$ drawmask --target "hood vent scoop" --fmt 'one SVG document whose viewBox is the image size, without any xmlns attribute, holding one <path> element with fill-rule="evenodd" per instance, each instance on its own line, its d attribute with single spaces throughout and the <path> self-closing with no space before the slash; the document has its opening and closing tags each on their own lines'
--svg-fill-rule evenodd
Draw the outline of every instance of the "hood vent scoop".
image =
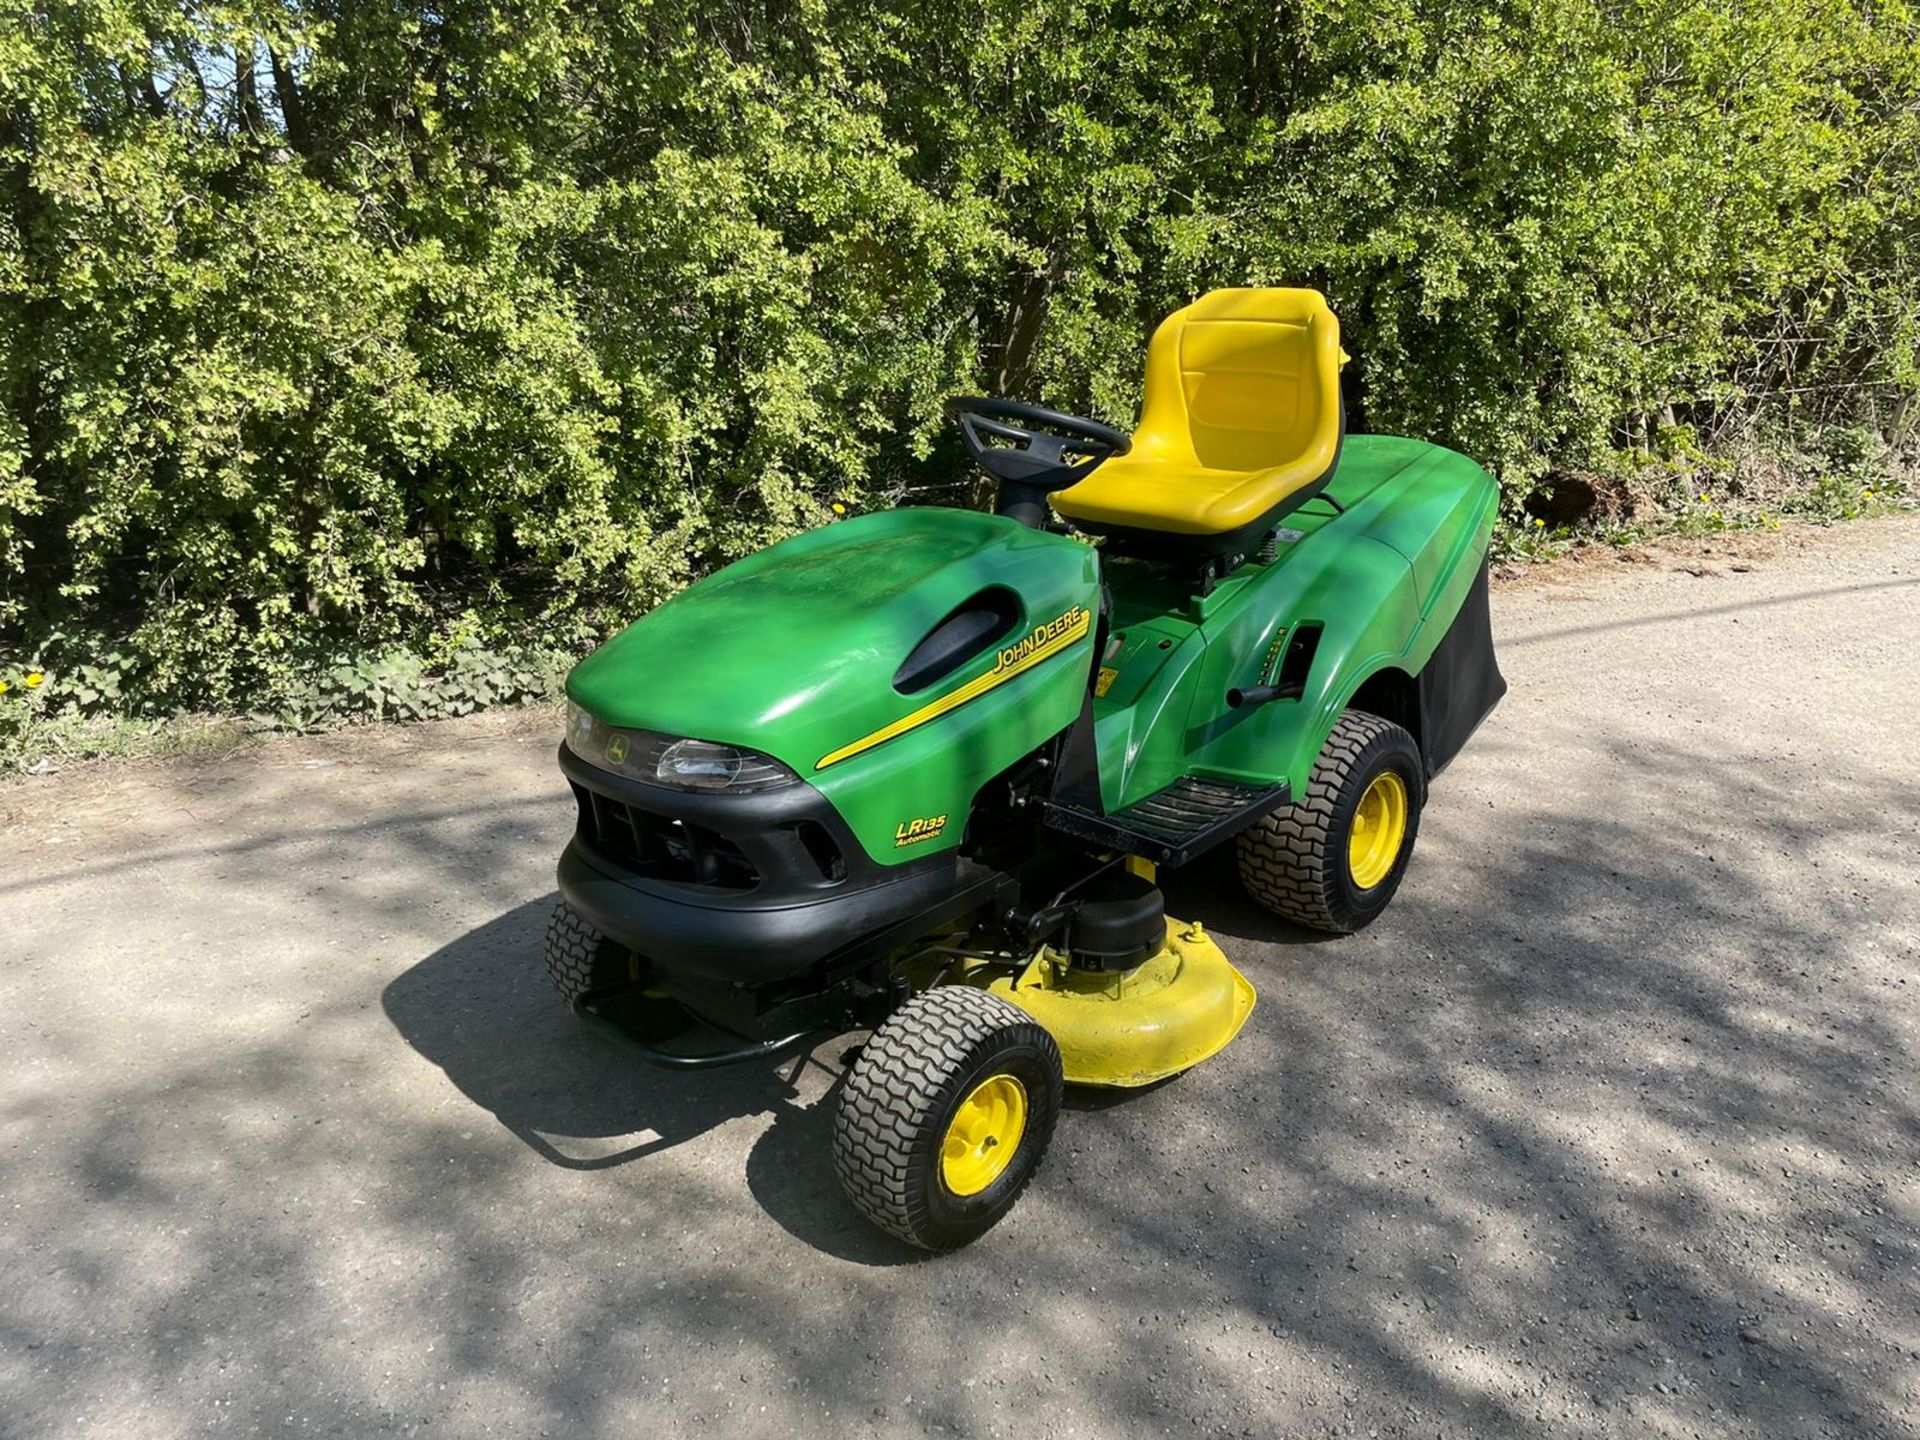
<svg viewBox="0 0 1920 1440">
<path fill-rule="evenodd" d="M 955 672 L 970 660 L 1009 636 L 1018 626 L 1022 608 L 1015 593 L 1001 586 L 984 589 L 951 612 L 917 644 L 896 672 L 892 683 L 897 692 L 907 696 L 922 691 Z"/>
</svg>

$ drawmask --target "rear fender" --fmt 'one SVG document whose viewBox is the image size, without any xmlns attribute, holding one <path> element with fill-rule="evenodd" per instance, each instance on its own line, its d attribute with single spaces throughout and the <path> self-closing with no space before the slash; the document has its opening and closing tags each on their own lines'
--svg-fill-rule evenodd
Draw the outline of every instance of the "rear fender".
<svg viewBox="0 0 1920 1440">
<path fill-rule="evenodd" d="M 1257 706 L 1248 722 L 1235 726 L 1223 694 L 1209 723 L 1219 728 L 1218 737 L 1196 751 L 1197 769 L 1252 783 L 1288 782 L 1301 793 L 1332 728 L 1347 708 L 1373 708 L 1406 727 L 1422 745 L 1429 775 L 1440 770 L 1466 736 L 1449 720 L 1443 753 L 1429 753 L 1427 667 L 1484 576 L 1498 490 L 1482 469 L 1451 452 L 1430 448 L 1423 461 L 1370 493 L 1311 543 L 1326 545 L 1346 532 L 1346 545 L 1329 548 L 1314 583 L 1283 604 L 1295 629 L 1328 615 L 1300 698 Z M 1471 717 L 1475 724 L 1503 690 L 1488 645 L 1484 657 L 1491 679 L 1473 688 L 1485 705 Z M 1247 651 L 1227 641 L 1224 660 L 1245 672 Z M 1213 699 L 1210 684 L 1196 694 L 1196 706 Z"/>
<path fill-rule="evenodd" d="M 1339 556 L 1283 607 L 1266 605 L 1256 596 L 1216 640 L 1210 634 L 1207 661 L 1196 689 L 1188 737 L 1194 772 L 1254 785 L 1287 783 L 1300 793 L 1332 726 L 1368 677 L 1399 668 L 1421 623 L 1411 568 L 1399 553 L 1361 535 L 1339 546 L 1331 533 L 1317 541 Z M 1313 642 L 1298 696 L 1240 709 L 1227 705 L 1229 689 L 1271 683 L 1280 677 L 1288 638 L 1298 632 Z"/>
<path fill-rule="evenodd" d="M 1353 470 L 1329 490 L 1351 496 L 1344 511 L 1282 549 L 1273 562 L 1249 564 L 1165 624 L 1188 629 L 1145 684 L 1130 692 L 1124 654 L 1114 696 L 1126 703 L 1100 715 L 1104 802 L 1109 812 L 1133 804 L 1189 773 L 1261 786 L 1288 783 L 1299 793 L 1340 714 L 1355 704 L 1380 706 L 1419 738 L 1424 730 L 1422 673 L 1481 577 L 1497 501 L 1495 483 L 1476 464 L 1447 450 L 1389 437 L 1351 436 L 1342 463 Z M 1274 683 L 1293 640 L 1311 635 L 1314 648 L 1293 696 L 1239 709 L 1227 704 L 1228 691 Z M 1430 772 L 1449 757 L 1429 757 Z"/>
</svg>

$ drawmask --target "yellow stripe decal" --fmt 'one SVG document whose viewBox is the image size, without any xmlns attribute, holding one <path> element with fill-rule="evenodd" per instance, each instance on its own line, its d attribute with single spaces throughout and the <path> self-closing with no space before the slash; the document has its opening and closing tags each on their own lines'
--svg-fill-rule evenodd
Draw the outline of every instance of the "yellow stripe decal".
<svg viewBox="0 0 1920 1440">
<path fill-rule="evenodd" d="M 946 695 L 844 747 L 830 753 L 817 762 L 816 771 L 824 769 L 895 738 L 956 709 L 1056 655 L 1084 637 L 1090 628 L 1091 612 L 1078 606 L 1036 629 L 1021 641 L 1002 649 L 993 668 Z"/>
</svg>

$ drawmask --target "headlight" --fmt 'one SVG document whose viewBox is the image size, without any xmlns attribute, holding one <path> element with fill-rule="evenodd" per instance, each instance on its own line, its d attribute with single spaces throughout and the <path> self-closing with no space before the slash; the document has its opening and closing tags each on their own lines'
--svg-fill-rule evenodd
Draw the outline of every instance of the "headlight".
<svg viewBox="0 0 1920 1440">
<path fill-rule="evenodd" d="M 566 705 L 566 743 L 575 754 L 583 758 L 591 758 L 595 752 L 594 745 L 596 722 L 590 714 L 569 699 Z"/>
<path fill-rule="evenodd" d="M 577 757 L 593 765 L 644 782 L 681 790 L 715 793 L 753 793 L 799 783 L 799 777 L 781 762 L 755 751 L 726 744 L 607 726 L 570 701 L 567 708 L 567 746 Z"/>
</svg>

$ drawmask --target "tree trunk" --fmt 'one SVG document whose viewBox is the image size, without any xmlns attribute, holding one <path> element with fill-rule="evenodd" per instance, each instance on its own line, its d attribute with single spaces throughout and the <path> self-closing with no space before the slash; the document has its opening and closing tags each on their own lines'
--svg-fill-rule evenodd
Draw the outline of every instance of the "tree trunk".
<svg viewBox="0 0 1920 1440">
<path fill-rule="evenodd" d="M 276 48 L 268 44 L 267 51 L 274 85 L 289 147 L 305 159 L 314 158 L 304 99 L 291 68 Z"/>
<path fill-rule="evenodd" d="M 994 378 L 995 393 L 1004 396 L 1018 395 L 1030 380 L 1030 363 L 1043 321 L 1051 291 L 1061 277 L 1061 265 L 1056 261 L 1046 269 L 1026 277 L 1009 312 L 1006 336 L 1001 347 L 1001 359 Z"/>
<path fill-rule="evenodd" d="M 264 134 L 265 124 L 259 100 L 257 69 L 257 41 L 250 33 L 237 40 L 233 51 L 237 123 L 248 136 L 256 139 Z"/>
</svg>

